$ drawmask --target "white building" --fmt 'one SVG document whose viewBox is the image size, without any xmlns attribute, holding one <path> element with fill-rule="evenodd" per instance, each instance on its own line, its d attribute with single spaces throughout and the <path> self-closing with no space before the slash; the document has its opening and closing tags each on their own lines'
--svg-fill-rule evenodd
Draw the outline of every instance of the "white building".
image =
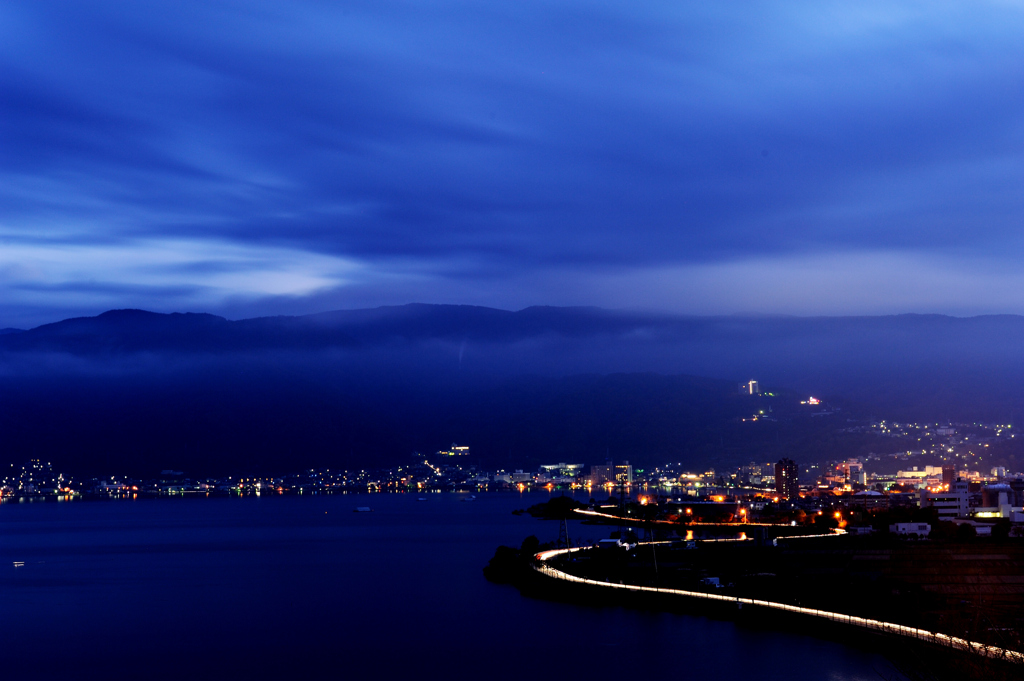
<svg viewBox="0 0 1024 681">
<path fill-rule="evenodd" d="M 920 470 L 915 466 L 911 471 L 898 471 L 896 480 L 897 484 L 919 488 L 940 485 L 943 481 L 943 475 L 942 466 L 926 466 L 924 470 Z"/>
<path fill-rule="evenodd" d="M 927 537 L 931 530 L 931 526 L 926 523 L 912 522 L 898 523 L 889 526 L 890 532 L 901 535 L 910 536 Z"/>
<path fill-rule="evenodd" d="M 951 484 L 949 491 L 930 491 L 926 489 L 922 491 L 921 507 L 933 507 L 937 509 L 940 520 L 949 520 L 966 517 L 970 511 L 968 481 L 958 480 Z"/>
</svg>

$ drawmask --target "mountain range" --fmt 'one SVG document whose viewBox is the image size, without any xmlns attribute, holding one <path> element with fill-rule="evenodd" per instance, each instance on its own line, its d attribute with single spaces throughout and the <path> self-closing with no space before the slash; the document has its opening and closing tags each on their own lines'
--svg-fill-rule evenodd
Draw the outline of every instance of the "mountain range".
<svg viewBox="0 0 1024 681">
<path fill-rule="evenodd" d="M 1007 315 L 960 318 L 936 315 L 860 317 L 692 317 L 590 308 L 534 307 L 512 312 L 478 306 L 412 305 L 233 321 L 209 314 L 161 314 L 137 310 L 118 310 L 0 334 L 0 463 L 15 464 L 32 457 L 48 458 L 74 471 L 146 472 L 165 467 L 195 472 L 389 464 L 407 460 L 412 451 L 432 452 L 455 442 L 469 444 L 483 465 L 532 465 L 538 462 L 604 460 L 742 462 L 772 458 L 786 447 L 812 447 L 826 440 L 825 426 L 773 426 L 754 432 L 735 426 L 756 405 L 739 393 L 738 384 L 753 379 L 786 402 L 775 402 L 781 411 L 812 394 L 844 407 L 843 415 L 898 419 L 1003 422 L 1024 414 L 1024 317 Z"/>
</svg>

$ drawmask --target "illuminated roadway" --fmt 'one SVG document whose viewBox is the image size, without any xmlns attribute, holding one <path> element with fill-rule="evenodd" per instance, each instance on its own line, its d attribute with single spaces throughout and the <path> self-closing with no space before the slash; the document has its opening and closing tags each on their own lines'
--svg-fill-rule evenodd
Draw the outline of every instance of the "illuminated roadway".
<svg viewBox="0 0 1024 681">
<path fill-rule="evenodd" d="M 573 509 L 575 513 L 586 516 L 602 518 L 620 521 L 626 521 L 636 523 L 669 525 L 675 527 L 679 527 L 680 523 L 668 520 L 646 519 L 626 516 L 625 518 L 617 515 L 582 509 Z M 762 523 L 742 521 L 743 522 L 688 522 L 684 524 L 687 526 L 733 526 L 738 527 L 742 526 L 787 527 L 792 525 L 785 523 Z"/>
<path fill-rule="evenodd" d="M 684 524 L 666 520 L 650 520 L 620 516 L 581 509 L 573 509 L 576 514 L 613 520 L 625 524 L 662 524 L 677 528 L 700 526 L 732 527 L 741 530 L 745 527 L 792 527 L 792 524 L 780 524 L 749 522 L 714 523 L 704 522 L 688 522 Z M 776 538 L 780 540 L 829 537 L 841 536 L 847 533 L 844 529 L 833 528 L 828 534 L 798 535 Z M 711 540 L 705 539 L 699 541 L 752 541 L 745 538 L 737 540 Z"/>
<path fill-rule="evenodd" d="M 552 567 L 547 563 L 554 557 L 585 549 L 590 547 L 578 547 L 567 549 L 557 549 L 537 553 L 534 569 L 546 576 L 570 582 L 612 589 L 646 593 L 656 593 L 715 601 L 723 603 L 734 603 L 739 607 L 748 605 L 828 619 L 832 621 L 923 641 L 992 658 L 1004 660 L 1024 665 L 1024 653 L 982 644 L 943 634 L 892 623 L 821 610 L 800 607 L 776 602 L 676 589 L 613 583 L 578 577 Z"/>
</svg>

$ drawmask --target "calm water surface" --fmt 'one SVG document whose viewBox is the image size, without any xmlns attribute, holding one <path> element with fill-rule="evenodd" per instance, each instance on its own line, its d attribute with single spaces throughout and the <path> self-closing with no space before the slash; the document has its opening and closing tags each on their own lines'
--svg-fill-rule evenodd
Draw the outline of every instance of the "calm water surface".
<svg viewBox="0 0 1024 681">
<path fill-rule="evenodd" d="M 480 573 L 498 544 L 517 545 L 531 533 L 546 541 L 557 537 L 558 524 L 512 515 L 511 511 L 548 498 L 548 494 L 480 494 L 474 502 L 462 501 L 466 494 L 394 495 L 181 499 L 78 503 L 0 504 L 0 652 L 4 671 L 90 678 L 129 675 L 144 678 L 322 678 L 362 676 L 466 679 L 581 678 L 636 677 L 784 680 L 875 680 L 893 675 L 884 660 L 868 652 L 798 634 L 752 630 L 701 617 L 553 603 L 522 597 L 514 588 L 489 584 Z M 572 536 L 594 539 L 606 536 L 607 529 L 576 525 Z M 356 506 L 372 506 L 374 513 L 352 513 Z"/>
</svg>

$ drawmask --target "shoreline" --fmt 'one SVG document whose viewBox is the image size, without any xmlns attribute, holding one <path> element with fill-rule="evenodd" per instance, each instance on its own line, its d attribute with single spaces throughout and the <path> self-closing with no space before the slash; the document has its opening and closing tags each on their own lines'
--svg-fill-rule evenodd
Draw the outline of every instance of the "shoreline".
<svg viewBox="0 0 1024 681">
<path fill-rule="evenodd" d="M 669 588 L 617 583 L 578 577 L 550 565 L 552 559 L 586 549 L 581 547 L 569 549 L 553 549 L 534 554 L 526 584 L 521 585 L 528 594 L 542 597 L 553 594 L 576 600 L 578 596 L 598 594 L 600 598 L 634 607 L 638 605 L 659 610 L 683 611 L 693 614 L 703 613 L 738 621 L 776 619 L 813 623 L 816 628 L 826 625 L 841 632 L 850 632 L 879 638 L 891 643 L 909 643 L 960 657 L 973 658 L 1002 665 L 1017 674 L 1024 672 L 1024 652 L 974 642 L 954 636 L 884 621 L 759 599 Z M 586 602 L 593 604 L 594 598 L 587 598 Z"/>
</svg>

